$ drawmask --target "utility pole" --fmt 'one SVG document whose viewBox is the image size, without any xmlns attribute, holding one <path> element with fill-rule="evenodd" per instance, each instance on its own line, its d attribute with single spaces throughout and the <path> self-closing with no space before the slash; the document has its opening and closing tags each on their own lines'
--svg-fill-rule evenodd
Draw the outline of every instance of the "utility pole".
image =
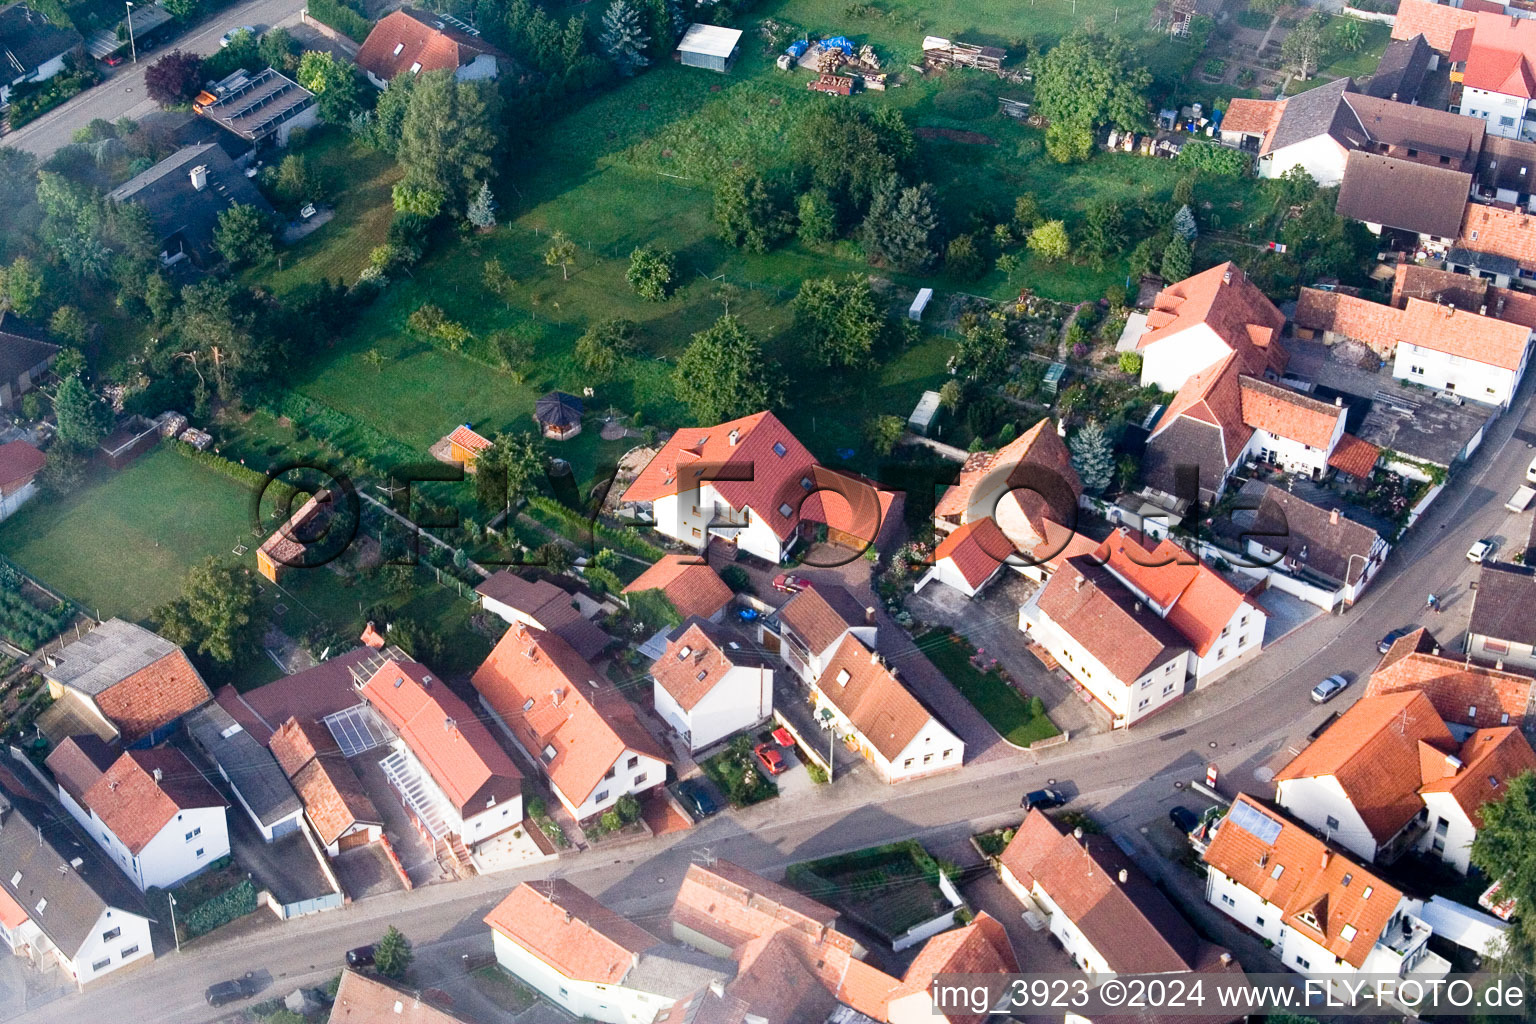
<svg viewBox="0 0 1536 1024">
<path fill-rule="evenodd" d="M 179 954 L 180 950 L 179 933 L 176 926 L 175 917 L 175 908 L 177 902 L 173 894 L 168 894 L 172 927 L 177 951 Z"/>
<path fill-rule="evenodd" d="M 132 0 L 125 0 L 127 11 L 127 20 L 133 64 L 137 62 L 136 51 L 136 43 L 134 39 L 132 20 L 132 10 L 134 6 Z"/>
</svg>

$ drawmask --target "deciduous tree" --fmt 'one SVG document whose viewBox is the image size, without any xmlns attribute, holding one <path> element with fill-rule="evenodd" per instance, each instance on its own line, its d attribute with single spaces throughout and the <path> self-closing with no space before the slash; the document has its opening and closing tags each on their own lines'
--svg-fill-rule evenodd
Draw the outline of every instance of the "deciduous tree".
<svg viewBox="0 0 1536 1024">
<path fill-rule="evenodd" d="M 1038 257 L 1047 262 L 1055 262 L 1064 259 L 1070 254 L 1071 248 L 1070 240 L 1064 221 L 1060 220 L 1051 220 L 1039 223 L 1028 235 L 1027 244 L 1030 250 Z"/>
<path fill-rule="evenodd" d="M 321 118 L 330 124 L 345 125 L 356 111 L 360 109 L 360 83 L 356 66 L 349 61 L 339 60 L 329 51 L 307 51 L 300 60 L 297 73 L 298 83 L 316 94 L 316 106 Z"/>
<path fill-rule="evenodd" d="M 255 615 L 258 592 L 252 575 L 243 567 L 221 564 L 213 557 L 187 571 L 181 596 L 153 613 L 159 632 L 172 643 L 193 649 L 220 664 L 229 664 L 238 657 L 248 655 L 257 648 L 263 627 Z"/>
<path fill-rule="evenodd" d="M 851 367 L 861 365 L 868 360 L 885 322 L 866 277 L 854 274 L 844 278 L 813 278 L 804 280 L 794 301 L 796 325 L 817 363 L 826 366 Z"/>
<path fill-rule="evenodd" d="M 41 273 L 27 256 L 17 256 L 9 267 L 0 267 L 0 312 L 11 310 L 22 316 L 29 315 L 37 305 L 43 291 L 43 278 Z"/>
<path fill-rule="evenodd" d="M 145 70 L 145 86 L 149 97 L 163 108 L 167 108 L 189 102 L 196 95 L 202 84 L 202 58 L 195 54 L 176 49 L 157 60 Z"/>
<path fill-rule="evenodd" d="M 54 399 L 54 408 L 60 440 L 79 449 L 93 449 L 106 434 L 112 422 L 111 411 L 99 397 L 89 391 L 79 377 L 74 375 L 64 378 Z"/>
<path fill-rule="evenodd" d="M 1536 907 L 1536 843 L 1531 842 L 1536 833 L 1536 774 L 1526 771 L 1504 781 L 1502 792 L 1481 807 L 1482 823 L 1471 845 L 1470 861 L 1499 885 L 1501 899 L 1513 900 L 1518 907 Z M 1536 914 L 1517 913 L 1504 938 L 1504 947 L 1496 953 L 1502 967 L 1529 976 L 1536 961 Z"/>
<path fill-rule="evenodd" d="M 1151 82 L 1151 74 L 1140 64 L 1128 43 L 1119 37 L 1085 29 L 1066 37 L 1039 61 L 1035 70 L 1035 110 L 1050 122 L 1047 141 L 1053 157 L 1086 158 L 1080 141 L 1085 133 L 1091 146 L 1093 133 L 1108 123 L 1128 131 L 1141 127 L 1146 121 L 1147 102 L 1145 93 Z"/>
<path fill-rule="evenodd" d="M 671 250 L 647 245 L 638 247 L 632 251 L 626 279 L 633 290 L 643 299 L 654 302 L 665 301 L 670 295 L 676 279 L 676 258 Z"/>
<path fill-rule="evenodd" d="M 867 422 L 865 429 L 865 436 L 875 454 L 882 456 L 890 455 L 905 432 L 906 424 L 900 417 L 892 415 L 880 415 Z"/>
<path fill-rule="evenodd" d="M 770 362 L 761 342 L 744 329 L 734 316 L 727 314 L 705 331 L 697 333 L 679 360 L 673 375 L 673 382 L 678 400 L 687 405 L 698 423 L 712 424 L 777 405 L 782 393 L 782 380 Z"/>
<path fill-rule="evenodd" d="M 609 378 L 614 374 L 623 359 L 632 353 L 635 347 L 635 325 L 633 321 L 622 318 L 609 318 L 593 324 L 575 343 L 573 355 L 580 366 L 589 373 L 601 379 Z"/>
<path fill-rule="evenodd" d="M 791 220 L 779 193 L 760 177 L 737 169 L 721 179 L 714 192 L 713 216 L 724 240 L 729 244 L 755 252 L 766 252 L 785 238 L 791 229 Z"/>
<path fill-rule="evenodd" d="M 233 265 L 262 262 L 273 254 L 274 248 L 272 225 L 267 217 L 254 206 L 247 204 L 235 204 L 219 213 L 217 226 L 214 233 L 214 243 L 217 250 Z"/>
<path fill-rule="evenodd" d="M 578 247 L 564 231 L 556 231 L 552 234 L 550 243 L 544 254 L 544 263 L 549 266 L 558 266 L 562 271 L 562 279 L 568 281 L 570 268 L 576 261 Z"/>
</svg>

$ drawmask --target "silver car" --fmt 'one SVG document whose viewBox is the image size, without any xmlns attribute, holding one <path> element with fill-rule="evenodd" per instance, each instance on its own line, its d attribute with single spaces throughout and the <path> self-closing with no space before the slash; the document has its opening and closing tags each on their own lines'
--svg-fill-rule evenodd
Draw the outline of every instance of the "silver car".
<svg viewBox="0 0 1536 1024">
<path fill-rule="evenodd" d="M 1348 680 L 1341 675 L 1333 675 L 1324 679 L 1311 690 L 1311 700 L 1315 703 L 1324 703 L 1334 698 L 1348 686 Z"/>
</svg>

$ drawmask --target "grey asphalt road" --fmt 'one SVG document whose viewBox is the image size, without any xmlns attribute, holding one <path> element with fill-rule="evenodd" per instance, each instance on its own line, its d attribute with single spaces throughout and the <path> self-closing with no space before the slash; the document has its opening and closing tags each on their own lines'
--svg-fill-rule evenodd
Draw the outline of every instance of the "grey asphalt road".
<svg viewBox="0 0 1536 1024">
<path fill-rule="evenodd" d="M 96 119 L 114 120 L 126 116 L 137 120 L 159 108 L 148 98 L 144 85 L 144 70 L 155 59 L 174 48 L 206 55 L 216 50 L 223 34 L 232 28 L 249 25 L 261 31 L 297 23 L 305 0 L 249 0 L 224 10 L 196 26 L 183 36 L 162 44 L 149 54 L 141 54 L 137 64 L 126 63 L 114 69 L 105 81 L 25 126 L 0 138 L 0 145 L 16 147 L 45 159 L 70 142 L 74 132 Z"/>
<path fill-rule="evenodd" d="M 1023 753 L 970 766 L 957 773 L 890 789 L 862 780 L 818 792 L 797 803 L 792 817 L 774 802 L 679 833 L 612 851 L 595 851 L 537 867 L 371 898 L 325 914 L 208 941 L 179 954 L 163 952 L 155 962 L 14 1018 L 26 1022 L 107 1020 L 204 1024 L 229 1016 L 206 1006 L 201 995 L 208 984 L 252 970 L 271 980 L 263 999 L 333 977 L 346 949 L 375 939 L 391 923 L 403 929 L 420 949 L 413 984 L 464 992 L 459 956 L 491 950 L 483 915 L 518 881 L 554 874 L 568 878 L 651 930 L 665 933 L 665 912 L 689 863 L 704 856 L 725 857 L 775 878 L 791 862 L 907 837 L 943 843 L 977 829 L 1017 821 L 1019 795 L 1030 788 L 1053 783 L 1112 828 L 1144 821 L 1189 798 L 1182 786 L 1213 762 L 1222 770 L 1222 791 L 1271 792 L 1258 770 L 1283 758 L 1329 715 L 1357 698 L 1378 658 L 1375 642 L 1390 629 L 1421 622 L 1426 593 L 1447 594 L 1447 611 L 1427 623 L 1453 648 L 1465 626 L 1475 569 L 1463 557 L 1473 540 L 1498 535 L 1510 546 L 1523 542 L 1526 520 L 1503 509 L 1504 493 L 1521 477 L 1533 454 L 1524 441 L 1512 439 L 1526 399 L 1494 427 L 1482 449 L 1400 547 L 1367 596 L 1347 615 L 1321 618 L 1275 643 L 1260 661 L 1176 705 L 1140 730 L 1091 736 L 1039 755 Z M 1308 693 L 1317 680 L 1338 671 L 1357 684 L 1326 708 L 1311 704 Z"/>
</svg>

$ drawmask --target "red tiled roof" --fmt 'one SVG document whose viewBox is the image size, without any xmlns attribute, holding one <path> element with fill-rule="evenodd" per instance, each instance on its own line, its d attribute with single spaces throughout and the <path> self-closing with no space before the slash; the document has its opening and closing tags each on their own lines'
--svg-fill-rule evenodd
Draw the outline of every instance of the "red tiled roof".
<svg viewBox="0 0 1536 1024">
<path fill-rule="evenodd" d="M 831 992 L 808 961 L 808 945 L 783 932 L 774 932 L 764 937 L 750 940 L 735 951 L 739 973 L 726 989 L 728 996 L 741 1000 L 754 1018 L 762 1018 L 769 1024 L 796 1024 L 825 1021 L 836 1005 Z"/>
<path fill-rule="evenodd" d="M 514 624 L 475 673 L 471 683 L 532 756 L 540 758 L 553 784 L 577 807 L 590 796 L 627 749 L 665 762 L 669 759 L 639 721 L 632 705 L 609 683 L 600 681 L 596 670 L 559 637 Z M 553 757 L 543 756 L 552 747 Z"/>
<path fill-rule="evenodd" d="M 950 559 L 973 589 L 979 587 L 993 576 L 998 570 L 1017 550 L 991 517 L 972 520 L 958 527 L 941 541 L 934 552 L 935 561 Z"/>
<path fill-rule="evenodd" d="M 1341 436 L 1328 461 L 1329 466 L 1349 475 L 1363 479 L 1370 476 L 1381 456 L 1381 448 L 1345 431 Z"/>
<path fill-rule="evenodd" d="M 1531 329 L 1520 324 L 1495 319 L 1410 297 L 1403 312 L 1403 336 L 1420 346 L 1501 368 L 1515 370 L 1521 366 L 1530 343 Z"/>
<path fill-rule="evenodd" d="M 709 618 L 732 601 L 732 591 L 702 557 L 689 554 L 667 554 L 624 588 L 625 595 L 653 589 L 660 589 L 684 619 L 694 616 Z"/>
<path fill-rule="evenodd" d="M 1443 54 L 1451 54 L 1458 33 L 1471 30 L 1477 21 L 1475 13 L 1429 0 L 1400 0 L 1391 32 L 1392 38 L 1406 40 L 1422 34 L 1429 46 Z"/>
<path fill-rule="evenodd" d="M 880 488 L 876 482 L 854 473 L 815 465 L 809 472 L 814 489 L 806 495 L 799 511 L 801 522 L 807 525 L 825 524 L 829 529 L 871 546 L 878 540 L 898 492 Z"/>
<path fill-rule="evenodd" d="M 677 494 L 707 482 L 735 510 L 749 509 L 783 541 L 793 534 L 800 521 L 801 506 L 811 488 L 806 486 L 816 465 L 814 457 L 771 412 L 762 412 L 714 426 L 679 429 L 624 491 L 622 502 L 651 502 L 660 497 Z M 781 510 L 786 504 L 791 510 L 787 516 Z"/>
<path fill-rule="evenodd" d="M 909 967 L 900 985 L 888 996 L 888 1001 L 927 991 L 940 974 L 1007 974 L 1019 972 L 1020 968 L 1015 952 L 1001 923 L 982 910 L 968 925 L 933 936 L 927 941 Z M 938 1017 L 950 1024 L 981 1024 L 992 1019 L 988 1013 L 968 1014 L 951 1010 Z"/>
<path fill-rule="evenodd" d="M 1354 967 L 1360 968 L 1396 911 L 1403 894 L 1290 820 L 1241 793 L 1232 806 L 1244 805 L 1279 825 L 1279 834 L 1269 844 L 1234 823 L 1230 813 L 1221 823 L 1203 856 L 1206 863 L 1277 907 L 1285 923 Z"/>
<path fill-rule="evenodd" d="M 467 425 L 460 425 L 453 430 L 449 436 L 449 442 L 477 455 L 484 451 L 492 446 L 492 441 L 477 433 Z"/>
<path fill-rule="evenodd" d="M 782 624 L 797 635 L 813 653 L 823 652 L 838 640 L 848 629 L 860 627 L 873 622 L 867 622 L 868 609 L 845 588 L 837 585 L 808 587 L 796 594 L 780 608 L 778 615 Z"/>
<path fill-rule="evenodd" d="M 1462 766 L 1458 772 L 1427 782 L 1421 792 L 1449 792 L 1477 828 L 1482 826 L 1482 809 L 1485 804 L 1504 795 L 1501 788 L 1517 775 L 1536 769 L 1536 753 L 1517 727 L 1506 727 L 1476 730 L 1459 748 L 1458 757 Z"/>
<path fill-rule="evenodd" d="M 1487 204 L 1469 203 L 1466 207 L 1457 246 L 1474 251 L 1502 256 L 1516 261 L 1527 271 L 1536 270 L 1536 219 L 1522 209 L 1515 210 Z"/>
<path fill-rule="evenodd" d="M 826 666 L 817 686 L 824 699 L 844 715 L 861 735 L 887 759 L 896 758 L 933 716 L 871 651 L 853 635 L 845 637 Z"/>
<path fill-rule="evenodd" d="M 1167 611 L 1165 621 L 1187 640 L 1202 658 L 1209 651 L 1246 599 L 1244 595 L 1193 555 L 1166 538 L 1150 551 L 1144 548 L 1122 527 L 1102 543 L 1095 553 L 1096 558 L 1130 586 Z"/>
<path fill-rule="evenodd" d="M 1154 667 L 1166 663 L 1187 649 L 1182 637 L 1152 610 L 1147 608 L 1114 577 L 1100 568 L 1091 556 L 1070 559 L 1063 568 L 1053 574 L 1038 598 L 1038 607 L 1123 683 L 1133 682 Z"/>
<path fill-rule="evenodd" d="M 420 993 L 397 989 L 381 980 L 344 968 L 329 1016 L 332 1024 L 440 1024 L 469 1024 L 468 1020 L 422 1002 Z"/>
<path fill-rule="evenodd" d="M 418 64 L 418 74 L 446 70 L 454 71 L 483 54 L 501 56 L 497 50 L 482 40 L 446 26 L 428 12 L 400 9 L 382 18 L 371 30 L 353 60 L 358 66 L 385 82 Z"/>
<path fill-rule="evenodd" d="M 521 791 L 521 774 L 472 709 L 418 662 L 386 660 L 363 685 L 361 693 L 374 708 L 382 714 L 460 812 L 492 797 L 499 801 L 517 797 Z"/>
<path fill-rule="evenodd" d="M 1250 377 L 1240 379 L 1240 392 L 1243 420 L 1248 426 L 1265 430 L 1270 434 L 1324 450 L 1329 448 L 1344 413 L 1343 408 L 1319 401 L 1299 392 Z"/>
<path fill-rule="evenodd" d="M 83 805 L 92 810 L 133 855 L 137 856 L 178 813 L 198 808 L 225 807 L 225 802 L 183 753 L 171 746 L 149 750 L 133 750 L 122 754 L 83 794 Z"/>
<path fill-rule="evenodd" d="M 133 743 L 212 699 L 212 694 L 183 652 L 177 650 L 118 682 L 96 695 L 95 702 L 106 717 L 118 728 L 123 744 Z"/>
<path fill-rule="evenodd" d="M 1287 355 L 1277 340 L 1284 326 L 1285 317 L 1234 263 L 1227 262 L 1168 286 L 1158 293 L 1148 317 L 1148 331 L 1139 338 L 1136 346 L 1141 350 L 1203 322 L 1234 351 L 1241 356 L 1244 371 L 1261 377 L 1266 369 L 1277 372 L 1285 366 Z"/>
<path fill-rule="evenodd" d="M 1427 698 L 1417 691 L 1405 691 L 1359 700 L 1275 776 L 1277 783 L 1309 778 L 1333 777 L 1378 844 L 1385 844 L 1419 813 L 1423 805 L 1418 793 L 1421 783 L 1421 747 L 1426 744 L 1438 752 L 1440 760 L 1455 747 L 1450 734 Z"/>
<path fill-rule="evenodd" d="M 835 937 L 833 944 L 851 952 L 855 942 L 834 930 L 837 912 L 787 887 L 768 880 L 727 860 L 715 860 L 707 865 L 691 863 L 670 911 L 670 921 L 732 948 L 788 928 L 813 941 L 821 941 L 828 935 Z"/>
<path fill-rule="evenodd" d="M 45 466 L 46 458 L 40 450 L 25 440 L 14 440 L 0 446 L 0 495 L 7 495 L 19 490 L 34 477 Z"/>
<path fill-rule="evenodd" d="M 1384 358 L 1392 354 L 1402 335 L 1403 314 L 1400 309 L 1348 294 L 1304 287 L 1300 291 L 1294 321 L 1298 327 L 1340 334 L 1365 344 Z"/>
<path fill-rule="evenodd" d="M 1019 489 L 1012 492 L 1037 535 L 1043 536 L 1045 522 L 1071 519 L 1081 494 L 1081 483 L 1071 464 L 1070 452 L 1047 417 L 1039 421 L 1022 435 L 997 451 L 972 453 L 962 467 L 958 482 L 946 490 L 935 508 L 936 517 L 961 516 L 968 519 L 995 516 L 997 508 L 972 508 L 975 492 L 999 486 Z M 1053 493 L 1062 489 L 1057 482 L 1063 483 L 1071 495 Z"/>
<path fill-rule="evenodd" d="M 496 931 L 568 978 L 606 985 L 618 985 L 632 967 L 635 957 L 660 943 L 660 939 L 607 908 L 591 896 L 564 879 L 547 879 L 519 885 L 483 919 Z"/>
<path fill-rule="evenodd" d="M 292 783 L 324 844 L 329 845 L 356 823 L 383 825 L 382 818 L 327 728 L 323 724 L 290 718 L 270 737 L 269 748 Z"/>
<path fill-rule="evenodd" d="M 1221 430 L 1225 461 L 1230 465 L 1238 459 L 1252 435 L 1252 429 L 1243 421 L 1241 386 L 1241 358 L 1234 352 L 1189 378 L 1176 394 L 1153 429 L 1154 437 L 1173 426 L 1180 417 L 1185 417 L 1215 426 Z"/>
<path fill-rule="evenodd" d="M 1536 96 L 1536 69 L 1532 66 L 1536 55 L 1536 25 L 1527 19 L 1492 13 L 1477 13 L 1471 42 L 1467 50 L 1463 72 L 1463 87 L 1529 99 Z"/>
<path fill-rule="evenodd" d="M 695 617 L 687 622 L 681 633 L 669 641 L 662 655 L 651 668 L 652 676 L 684 711 L 690 711 L 735 667 L 765 669 L 771 674 L 772 666 L 767 657 L 743 636 Z"/>
<path fill-rule="evenodd" d="M 1221 130 L 1248 134 L 1269 135 L 1283 110 L 1283 101 L 1234 98 L 1230 102 L 1221 123 Z"/>
<path fill-rule="evenodd" d="M 1178 972 L 1194 969 L 1200 941 L 1191 927 L 1148 878 L 1107 836 L 1085 836 L 1080 839 L 1072 832 L 1066 831 L 1038 810 L 1031 811 L 1001 856 L 1001 864 L 1028 890 L 1037 884 L 1105 959 L 1112 971 L 1138 973 Z"/>
<path fill-rule="evenodd" d="M 1367 684 L 1366 697 L 1408 690 L 1422 690 L 1445 723 L 1481 728 L 1523 724 L 1529 712 L 1536 678 L 1485 667 L 1430 653 L 1435 640 L 1422 628 L 1398 640 L 1383 658 Z"/>
</svg>

